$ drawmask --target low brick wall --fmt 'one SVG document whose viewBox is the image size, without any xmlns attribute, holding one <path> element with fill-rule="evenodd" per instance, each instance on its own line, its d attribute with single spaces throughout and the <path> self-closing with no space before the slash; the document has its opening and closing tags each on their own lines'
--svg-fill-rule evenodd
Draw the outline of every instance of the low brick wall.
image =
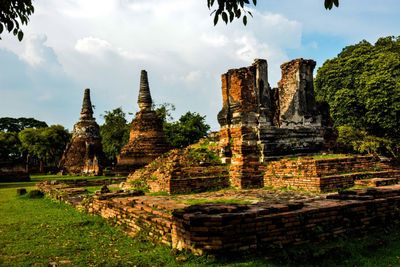
<svg viewBox="0 0 400 267">
<path fill-rule="evenodd" d="M 92 202 L 86 207 L 87 211 L 91 213 L 97 214 L 123 227 L 128 234 L 135 235 L 140 231 L 145 232 L 151 240 L 160 242 L 166 244 L 171 245 L 172 213 L 168 206 L 168 202 L 161 199 L 157 200 L 156 196 L 150 199 L 144 196 L 140 197 L 117 198 L 118 197 L 106 200 L 97 197 L 93 198 Z M 174 207 L 177 208 L 175 203 Z"/>
<path fill-rule="evenodd" d="M 264 169 L 264 186 L 285 187 L 290 186 L 296 188 L 304 189 L 310 191 L 326 192 L 333 191 L 354 186 L 354 181 L 358 179 L 377 177 L 389 177 L 400 178 L 400 170 L 394 169 L 390 166 L 381 162 L 376 158 L 372 156 L 354 156 L 350 157 L 325 159 L 314 159 L 307 157 L 300 157 L 297 159 L 283 159 L 266 163 L 263 167 Z"/>
<path fill-rule="evenodd" d="M 91 213 L 100 215 L 111 222 L 122 226 L 129 234 L 134 235 L 142 231 L 153 241 L 165 243 L 178 250 L 187 249 L 196 254 L 211 253 L 209 254 L 239 253 L 265 250 L 272 247 L 280 247 L 288 245 L 296 245 L 312 242 L 318 242 L 340 236 L 345 236 L 351 233 L 367 233 L 373 229 L 400 222 L 400 185 L 389 186 L 362 190 L 346 191 L 339 194 L 329 195 L 327 199 L 316 200 L 308 202 L 297 202 L 281 204 L 272 204 L 268 202 L 259 202 L 255 204 L 213 204 L 189 205 L 177 202 L 173 198 L 160 196 L 138 196 L 139 192 L 126 192 L 102 194 L 83 200 L 80 194 L 83 189 L 75 188 L 64 188 L 60 185 L 51 185 L 47 184 L 40 187 L 48 195 L 86 210 Z"/>
<path fill-rule="evenodd" d="M 193 206 L 173 213 L 174 219 L 172 235 L 173 247 L 180 249 L 188 249 L 198 254 L 206 253 L 236 253 L 267 249 L 271 247 L 300 244 L 319 241 L 358 232 L 366 232 L 377 227 L 383 227 L 389 224 L 400 222 L 400 186 L 395 186 L 388 190 L 378 189 L 375 194 L 367 194 L 355 197 L 346 196 L 341 198 L 350 200 L 340 200 L 340 195 L 335 200 L 329 199 L 306 204 L 299 203 L 290 205 L 271 205 L 267 203 L 260 203 L 252 205 L 205 205 Z"/>
</svg>

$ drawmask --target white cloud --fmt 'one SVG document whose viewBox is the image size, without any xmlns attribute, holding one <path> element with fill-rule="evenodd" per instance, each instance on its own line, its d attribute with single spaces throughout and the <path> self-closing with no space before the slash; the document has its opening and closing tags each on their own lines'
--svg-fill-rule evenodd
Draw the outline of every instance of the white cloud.
<svg viewBox="0 0 400 267">
<path fill-rule="evenodd" d="M 54 86 L 55 80 L 45 84 L 47 74 L 36 72 L 29 75 L 43 75 L 35 78 L 47 89 L 37 93 L 45 101 L 51 87 L 64 88 L 64 95 L 56 94 L 51 98 L 69 99 L 78 95 L 77 103 L 81 101 L 80 97 L 82 88 L 90 87 L 96 107 L 96 115 L 120 106 L 130 112 L 135 111 L 140 69 L 148 69 L 153 98 L 159 103 L 170 102 L 176 105 L 178 114 L 191 110 L 207 115 L 208 122 L 217 130 L 216 114 L 221 107 L 220 75 L 229 69 L 251 65 L 253 58 L 264 58 L 268 59 L 270 83 L 274 87 L 280 78 L 280 64 L 289 59 L 288 53 L 302 47 L 302 34 L 314 31 L 359 36 L 369 30 L 371 18 L 360 19 L 359 12 L 355 18 L 345 6 L 358 4 L 357 0 L 349 0 L 338 9 L 328 12 L 324 10 L 321 1 L 299 0 L 294 5 L 292 0 L 258 2 L 257 9 L 252 11 L 254 18 L 250 19 L 246 27 L 239 20 L 227 26 L 221 21 L 215 28 L 205 2 L 197 0 L 71 0 L 65 1 L 43 0 L 35 3 L 35 13 L 25 31 L 25 40 L 20 44 L 14 39 L 6 37 L 0 42 L 0 46 L 20 55 L 30 67 L 56 69 L 61 83 Z M 79 107 L 65 107 L 72 119 L 76 119 L 75 112 L 79 112 Z M 319 52 L 318 41 L 307 40 L 307 45 Z M 390 28 L 398 27 L 400 14 Z M 361 9 L 373 4 L 372 0 L 366 0 L 369 4 L 363 4 Z M 383 19 L 376 22 L 375 29 L 384 23 Z M 393 0 L 384 0 L 383 4 L 389 2 L 393 5 Z M 61 84 L 65 82 L 69 79 L 69 87 Z M 374 12 L 367 9 L 368 14 Z M 8 86 L 13 87 L 10 80 Z"/>
</svg>

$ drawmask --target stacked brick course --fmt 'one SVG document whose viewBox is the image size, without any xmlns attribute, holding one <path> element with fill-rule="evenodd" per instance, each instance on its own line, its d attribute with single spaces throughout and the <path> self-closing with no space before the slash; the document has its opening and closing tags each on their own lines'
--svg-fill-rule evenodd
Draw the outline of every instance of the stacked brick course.
<svg viewBox="0 0 400 267">
<path fill-rule="evenodd" d="M 84 193 L 85 189 L 73 188 L 64 188 L 60 185 L 54 185 L 50 190 L 48 185 L 40 188 L 50 196 L 62 200 L 69 199 L 68 203 L 85 208 L 89 212 L 97 214 L 123 227 L 129 234 L 134 235 L 141 231 L 146 232 L 150 239 L 164 243 L 178 250 L 187 249 L 196 254 L 248 253 L 256 250 L 260 251 L 273 247 L 302 244 L 310 242 L 317 242 L 354 233 L 365 233 L 373 229 L 400 222 L 400 185 L 348 191 L 329 196 L 325 199 L 303 202 L 289 202 L 278 204 L 263 201 L 253 204 L 203 204 L 190 206 L 179 202 L 169 197 L 157 196 L 137 196 L 138 192 L 131 192 L 111 193 L 95 196 L 90 201 L 83 201 L 79 194 Z M 82 206 L 75 201 L 82 200 Z"/>
<path fill-rule="evenodd" d="M 313 191 L 320 191 L 324 192 L 333 191 L 354 186 L 355 180 L 371 177 L 387 177 L 400 178 L 400 170 L 379 161 L 379 159 L 373 156 L 347 156 L 349 157 L 325 159 L 316 159 L 304 157 L 300 157 L 296 159 L 284 159 L 277 161 L 269 162 L 264 165 L 264 184 L 269 186 L 280 187 L 288 186 Z"/>
<path fill-rule="evenodd" d="M 230 163 L 230 179 L 233 186 L 241 188 L 263 187 L 260 163 L 269 158 L 280 155 L 307 154 L 320 151 L 325 148 L 329 142 L 324 139 L 331 138 L 329 125 L 323 125 L 323 122 L 329 122 L 329 119 L 322 119 L 322 112 L 318 110 L 314 99 L 313 78 L 313 70 L 315 66 L 315 62 L 311 60 L 297 59 L 282 65 L 282 78 L 279 84 L 279 88 L 271 89 L 268 82 L 267 60 L 257 59 L 251 67 L 230 70 L 222 76 L 222 89 L 223 107 L 218 116 L 218 120 L 221 126 L 220 135 L 220 147 L 225 161 Z"/>
<path fill-rule="evenodd" d="M 217 162 L 208 162 L 207 158 L 201 159 L 193 159 L 190 153 L 196 153 L 196 147 L 199 144 L 195 144 L 184 149 L 174 149 L 155 160 L 145 167 L 136 171 L 127 177 L 128 187 L 133 184 L 144 184 L 149 187 L 151 192 L 166 192 L 171 194 L 196 192 L 220 188 L 224 188 L 229 186 L 229 182 L 227 166 Z"/>
</svg>

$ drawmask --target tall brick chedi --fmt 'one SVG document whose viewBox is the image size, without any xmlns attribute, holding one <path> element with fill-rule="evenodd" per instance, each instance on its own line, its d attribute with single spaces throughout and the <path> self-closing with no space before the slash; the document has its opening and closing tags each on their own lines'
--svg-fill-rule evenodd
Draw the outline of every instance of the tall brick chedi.
<svg viewBox="0 0 400 267">
<path fill-rule="evenodd" d="M 74 125 L 71 142 L 67 145 L 59 165 L 63 172 L 75 174 L 92 174 L 97 175 L 102 173 L 102 168 L 104 161 L 104 154 L 102 148 L 99 126 L 96 122 L 93 113 L 92 104 L 90 98 L 90 89 L 85 89 L 82 107 L 79 121 Z"/>
<path fill-rule="evenodd" d="M 249 67 L 229 70 L 226 74 L 222 75 L 223 108 L 218 115 L 218 120 L 221 126 L 220 135 L 220 141 L 221 153 L 226 162 L 230 162 L 230 177 L 232 185 L 241 188 L 259 187 L 263 186 L 260 169 L 261 163 L 280 156 L 298 154 L 308 154 L 318 152 L 326 147 L 325 136 L 329 125 L 323 125 L 328 119 L 323 120 L 315 102 L 313 84 L 313 70 L 315 66 L 315 62 L 311 60 L 297 59 L 282 65 L 282 79 L 278 84 L 278 88 L 271 89 L 268 80 L 268 65 L 266 60 L 258 59 Z"/>
<path fill-rule="evenodd" d="M 130 135 L 128 143 L 121 149 L 121 152 L 118 158 L 117 168 L 117 172 L 121 174 L 127 174 L 137 169 L 142 167 L 169 150 L 169 147 L 166 141 L 162 125 L 162 120 L 152 108 L 152 101 L 146 70 L 141 70 L 140 85 L 138 100 L 138 104 L 140 109 L 137 113 L 131 124 Z"/>
</svg>

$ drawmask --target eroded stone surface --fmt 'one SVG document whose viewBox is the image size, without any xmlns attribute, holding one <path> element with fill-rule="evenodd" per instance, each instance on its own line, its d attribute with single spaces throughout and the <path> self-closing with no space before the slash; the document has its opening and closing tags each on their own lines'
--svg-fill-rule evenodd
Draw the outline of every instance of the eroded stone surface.
<svg viewBox="0 0 400 267">
<path fill-rule="evenodd" d="M 92 104 L 90 98 L 90 89 L 85 89 L 81 113 L 80 114 L 80 119 L 74 126 L 71 142 L 67 145 L 59 165 L 62 170 L 67 173 L 78 174 L 92 174 L 97 175 L 101 174 L 104 162 L 104 154 L 102 148 L 99 126 L 96 122 L 93 113 Z"/>
<path fill-rule="evenodd" d="M 141 76 L 138 103 L 140 110 L 136 115 L 131 124 L 130 135 L 128 143 L 121 149 L 121 152 L 118 158 L 117 168 L 117 172 L 121 174 L 128 174 L 141 167 L 142 167 L 169 150 L 169 146 L 166 141 L 162 126 L 162 121 L 152 109 L 152 101 L 150 93 L 150 89 L 148 83 L 147 72 L 142 69 Z"/>
</svg>

